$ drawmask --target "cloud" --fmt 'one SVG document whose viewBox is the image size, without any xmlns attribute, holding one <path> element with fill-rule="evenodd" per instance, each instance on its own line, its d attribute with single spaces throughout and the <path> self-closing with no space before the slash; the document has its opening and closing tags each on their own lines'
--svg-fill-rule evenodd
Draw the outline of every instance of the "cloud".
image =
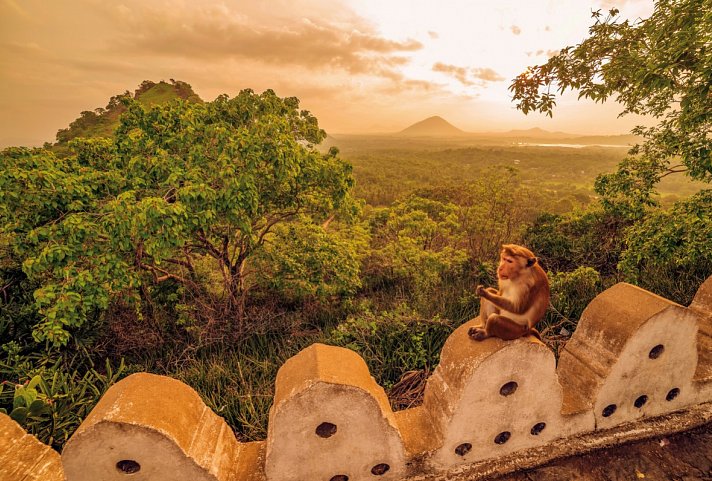
<svg viewBox="0 0 712 481">
<path fill-rule="evenodd" d="M 118 17 L 124 26 L 112 48 L 133 55 L 175 57 L 214 61 L 229 59 L 250 60 L 266 64 L 300 66 L 315 69 L 337 69 L 353 74 L 367 74 L 391 76 L 395 68 L 408 62 L 409 58 L 402 55 L 424 48 L 421 43 L 413 39 L 395 40 L 385 38 L 363 19 L 354 15 L 346 18 L 308 18 L 297 15 L 275 19 L 273 15 L 268 22 L 263 22 L 258 8 L 234 11 L 223 5 L 219 7 L 185 6 L 181 9 L 160 8 L 153 4 L 136 4 L 134 9 L 114 9 L 113 14 Z"/>
<path fill-rule="evenodd" d="M 522 30 L 521 29 L 519 26 L 513 25 L 510 28 L 510 29 L 514 35 L 520 35 Z"/>
<path fill-rule="evenodd" d="M 470 69 L 472 76 L 484 82 L 491 82 L 502 81 L 506 79 L 490 68 L 473 68 Z"/>
<path fill-rule="evenodd" d="M 16 14 L 26 19 L 30 19 L 30 15 L 19 5 L 13 0 L 3 0 L 1 4 L 8 7 Z"/>
<path fill-rule="evenodd" d="M 531 57 L 533 56 L 537 57 L 545 55 L 547 59 L 557 55 L 560 53 L 560 50 L 546 50 L 540 49 L 536 51 L 530 51 L 526 52 L 527 57 Z"/>
<path fill-rule="evenodd" d="M 438 62 L 432 66 L 432 71 L 444 73 L 456 79 L 464 85 L 469 86 L 473 86 L 477 85 L 481 86 L 488 82 L 493 82 L 506 80 L 491 68 L 469 68 L 446 64 Z"/>
</svg>

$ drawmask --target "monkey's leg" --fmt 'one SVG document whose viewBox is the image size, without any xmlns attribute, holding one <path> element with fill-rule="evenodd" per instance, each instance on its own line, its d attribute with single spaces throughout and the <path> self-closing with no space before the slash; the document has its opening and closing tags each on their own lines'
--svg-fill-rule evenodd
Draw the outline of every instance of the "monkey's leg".
<svg viewBox="0 0 712 481">
<path fill-rule="evenodd" d="M 497 337 L 504 340 L 513 340 L 530 334 L 531 330 L 528 325 L 522 325 L 505 316 L 495 314 L 490 316 L 487 321 L 485 328 L 486 337 Z"/>
<path fill-rule="evenodd" d="M 499 314 L 500 310 L 492 302 L 482 297 L 480 299 L 480 312 L 479 316 L 480 324 L 472 327 L 468 331 L 468 335 L 475 340 L 481 340 L 487 337 L 485 330 L 487 324 L 488 318 L 495 314 Z"/>
<path fill-rule="evenodd" d="M 474 340 L 479 341 L 483 340 L 488 337 L 491 337 L 487 333 L 487 327 L 490 319 L 498 314 L 490 314 L 487 316 L 485 316 L 486 312 L 484 309 L 480 318 L 482 324 L 475 326 L 471 327 L 468 331 L 468 336 Z"/>
<path fill-rule="evenodd" d="M 475 340 L 480 341 L 488 337 L 486 333 L 485 325 L 475 326 L 471 327 L 468 331 L 468 336 Z"/>
</svg>

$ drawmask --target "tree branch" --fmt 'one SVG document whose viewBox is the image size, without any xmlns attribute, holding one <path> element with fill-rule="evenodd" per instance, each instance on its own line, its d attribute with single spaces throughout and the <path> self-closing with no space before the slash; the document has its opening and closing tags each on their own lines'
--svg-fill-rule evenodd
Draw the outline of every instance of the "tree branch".
<svg viewBox="0 0 712 481">
<path fill-rule="evenodd" d="M 180 276 L 171 273 L 165 270 L 149 264 L 140 263 L 140 267 L 147 270 L 151 271 L 154 275 L 154 280 L 158 283 L 169 279 L 173 279 L 187 285 L 190 284 L 190 281 Z M 159 277 L 158 273 L 164 274 Z"/>
</svg>

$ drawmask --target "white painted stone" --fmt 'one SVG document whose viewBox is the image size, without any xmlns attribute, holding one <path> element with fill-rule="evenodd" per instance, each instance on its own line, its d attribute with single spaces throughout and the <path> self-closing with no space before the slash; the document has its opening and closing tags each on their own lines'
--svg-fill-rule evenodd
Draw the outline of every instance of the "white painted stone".
<svg viewBox="0 0 712 481">
<path fill-rule="evenodd" d="M 267 479 L 277 481 L 328 481 L 335 476 L 347 476 L 349 481 L 374 480 L 398 480 L 405 474 L 405 451 L 394 416 L 384 391 L 372 378 L 364 361 L 358 354 L 347 349 L 319 344 L 314 344 L 287 361 L 278 372 L 274 404 L 270 412 L 265 469 Z M 378 465 L 388 465 L 387 471 L 375 476 L 371 471 Z"/>
<path fill-rule="evenodd" d="M 555 369 L 555 358 L 550 349 L 533 337 L 508 341 L 492 338 L 479 342 L 470 339 L 466 331 L 479 320 L 472 320 L 459 328 L 449 337 L 442 351 L 440 364 L 428 382 L 423 406 L 432 416 L 439 443 L 430 460 L 434 467 L 440 469 L 500 456 L 545 444 L 561 437 L 593 428 L 593 417 L 585 414 L 573 415 L 566 418 L 561 414 L 562 395 Z M 516 390 L 507 396 L 502 394 L 510 383 L 516 383 Z M 532 434 L 541 422 L 545 427 L 537 434 Z"/>
<path fill-rule="evenodd" d="M 139 372 L 128 377 L 111 387 L 68 442 L 61 456 L 67 481 L 214 481 L 231 481 L 239 465 L 240 446 L 227 424 L 206 406 L 195 391 L 179 381 L 166 377 Z"/>
<path fill-rule="evenodd" d="M 604 429 L 645 416 L 653 416 L 672 411 L 697 402 L 698 394 L 692 380 L 697 364 L 696 336 L 699 318 L 694 312 L 635 286 L 619 283 L 596 297 L 583 313 L 575 332 L 560 356 L 558 373 L 564 390 L 564 403 L 569 409 L 581 412 L 593 408 L 597 429 Z M 679 389 L 679 394 L 669 401 L 667 399 L 673 389 Z M 650 356 L 654 349 L 659 351 L 659 357 Z"/>
</svg>

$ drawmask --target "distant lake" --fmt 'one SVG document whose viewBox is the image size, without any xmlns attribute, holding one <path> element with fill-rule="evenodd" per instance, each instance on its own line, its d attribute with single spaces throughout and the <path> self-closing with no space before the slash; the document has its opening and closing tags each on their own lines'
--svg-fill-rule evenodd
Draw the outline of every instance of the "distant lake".
<svg viewBox="0 0 712 481">
<path fill-rule="evenodd" d="M 525 143 L 520 142 L 514 144 L 520 146 L 529 146 L 552 147 L 581 148 L 590 147 L 619 148 L 631 148 L 627 145 L 611 144 L 578 144 L 546 143 Z"/>
</svg>

